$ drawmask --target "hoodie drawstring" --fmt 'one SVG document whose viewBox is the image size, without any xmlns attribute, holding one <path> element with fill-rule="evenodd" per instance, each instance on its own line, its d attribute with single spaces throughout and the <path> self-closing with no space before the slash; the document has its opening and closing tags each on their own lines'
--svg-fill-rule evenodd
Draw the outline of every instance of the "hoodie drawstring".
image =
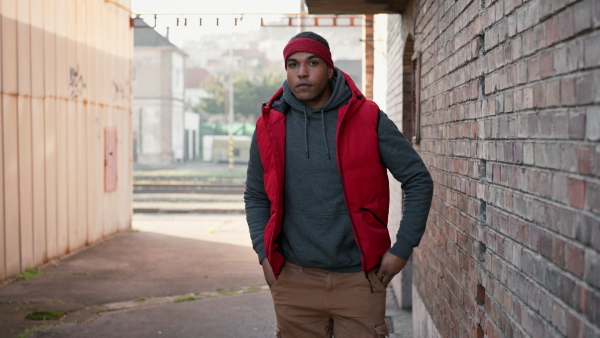
<svg viewBox="0 0 600 338">
<path fill-rule="evenodd" d="M 321 109 L 322 125 L 323 133 L 325 144 L 326 149 L 329 161 L 331 158 L 328 146 L 326 135 L 325 125 L 324 118 L 324 110 L 323 108 Z"/>
<path fill-rule="evenodd" d="M 303 107 L 304 112 L 305 124 L 305 141 L 306 153 L 307 159 L 309 158 L 309 154 L 308 137 L 308 133 L 307 120 L 307 116 L 306 107 Z"/>
<path fill-rule="evenodd" d="M 308 119 L 307 114 L 306 107 L 303 107 L 304 114 L 305 130 L 305 143 L 306 153 L 307 159 L 310 159 L 309 155 L 308 134 Z M 329 160 L 331 160 L 331 156 L 328 145 L 326 135 L 325 123 L 324 118 L 324 109 L 321 109 L 322 128 L 325 145 L 326 150 L 327 154 Z"/>
</svg>

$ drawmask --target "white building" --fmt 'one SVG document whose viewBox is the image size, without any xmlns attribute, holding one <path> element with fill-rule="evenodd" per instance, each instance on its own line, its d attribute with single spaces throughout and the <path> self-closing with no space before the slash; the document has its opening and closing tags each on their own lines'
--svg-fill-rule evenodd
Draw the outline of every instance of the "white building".
<svg viewBox="0 0 600 338">
<path fill-rule="evenodd" d="M 191 112 L 185 112 L 185 63 L 187 55 L 180 49 L 145 23 L 142 19 L 135 19 L 134 40 L 133 104 L 133 145 L 134 161 L 141 164 L 153 164 L 160 165 L 190 159 L 190 154 L 198 154 L 197 146 L 190 148 L 190 139 L 197 139 L 199 132 L 199 122 L 194 129 L 190 121 L 198 121 L 198 117 L 186 118 L 186 114 L 198 114 Z"/>
</svg>

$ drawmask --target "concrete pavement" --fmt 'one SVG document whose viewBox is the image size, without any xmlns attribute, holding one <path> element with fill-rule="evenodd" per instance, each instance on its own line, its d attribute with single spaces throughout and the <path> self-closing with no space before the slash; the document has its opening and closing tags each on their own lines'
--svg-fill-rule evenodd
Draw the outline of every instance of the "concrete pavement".
<svg viewBox="0 0 600 338">
<path fill-rule="evenodd" d="M 0 286 L 0 337 L 170 337 L 272 337 L 275 321 L 270 296 L 255 254 L 251 247 L 245 216 L 236 214 L 134 214 L 132 231 L 122 233 L 42 267 L 43 274 L 26 281 L 9 281 Z M 411 313 L 397 309 L 390 289 L 387 315 L 395 332 L 391 337 L 412 337 Z M 24 316 L 35 311 L 62 311 L 68 314 L 59 320 L 39 321 L 26 320 Z"/>
</svg>

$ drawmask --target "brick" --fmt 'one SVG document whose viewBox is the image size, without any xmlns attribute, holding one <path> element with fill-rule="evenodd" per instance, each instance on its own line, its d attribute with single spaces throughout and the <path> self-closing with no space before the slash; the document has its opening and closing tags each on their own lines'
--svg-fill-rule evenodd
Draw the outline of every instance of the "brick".
<svg viewBox="0 0 600 338">
<path fill-rule="evenodd" d="M 596 183 L 592 182 L 586 182 L 586 208 L 596 213 L 600 213 L 600 185 Z"/>
<path fill-rule="evenodd" d="M 587 108 L 586 113 L 586 139 L 593 141 L 600 141 L 600 107 L 598 106 Z"/>
<path fill-rule="evenodd" d="M 527 82 L 528 76 L 528 62 L 524 60 L 523 61 L 517 63 L 516 76 L 516 80 L 518 85 L 523 84 Z"/>
<path fill-rule="evenodd" d="M 567 243 L 567 247 L 566 264 L 567 270 L 579 277 L 583 277 L 584 271 L 584 252 L 583 248 L 575 244 L 571 243 Z"/>
<path fill-rule="evenodd" d="M 544 168 L 547 167 L 548 160 L 547 157 L 546 144 L 542 143 L 536 143 L 534 146 L 534 156 L 535 166 Z"/>
<path fill-rule="evenodd" d="M 564 336 L 566 333 L 566 313 L 565 309 L 561 304 L 556 301 L 553 301 L 553 311 L 552 322 L 558 331 Z"/>
<path fill-rule="evenodd" d="M 546 148 L 548 155 L 548 162 L 547 164 L 549 168 L 556 169 L 560 169 L 561 166 L 560 145 L 559 143 L 552 142 L 554 143 L 548 143 L 546 147 Z M 554 135 L 551 133 L 544 133 L 547 135 Z M 565 177 L 561 175 L 560 175 L 560 177 Z M 566 177 L 564 179 L 566 182 Z M 557 176 L 559 175 L 554 175 Z"/>
<path fill-rule="evenodd" d="M 560 267 L 562 269 L 564 269 L 566 265 L 565 258 L 566 257 L 565 252 L 566 246 L 566 242 L 558 237 L 555 237 L 553 241 L 552 252 L 553 261 L 554 261 L 556 265 Z"/>
<path fill-rule="evenodd" d="M 582 320 L 577 316 L 571 312 L 569 312 L 571 311 L 567 312 L 567 336 L 570 337 L 577 338 L 581 338 L 583 333 L 584 324 Z"/>
<path fill-rule="evenodd" d="M 522 89 L 518 89 L 513 92 L 514 111 L 519 111 L 523 109 L 523 91 Z"/>
<path fill-rule="evenodd" d="M 595 92 L 594 98 L 594 102 L 599 103 L 600 103 L 600 70 L 599 72 L 598 70 L 593 72 L 595 87 L 594 93 Z"/>
<path fill-rule="evenodd" d="M 586 113 L 582 110 L 571 110 L 569 113 L 569 138 L 576 140 L 582 140 L 585 138 L 586 128 Z M 562 81 L 561 84 L 562 86 Z"/>
<path fill-rule="evenodd" d="M 558 18 L 556 17 L 551 17 L 545 22 L 546 26 L 546 43 L 549 47 L 557 42 L 558 42 L 559 37 L 558 36 L 558 28 L 559 30 L 558 22 Z"/>
<path fill-rule="evenodd" d="M 569 124 L 568 126 L 569 117 L 567 113 L 557 112 L 552 114 L 552 130 L 551 135 L 556 139 L 568 139 L 569 135 Z"/>
<path fill-rule="evenodd" d="M 513 112 L 514 93 L 510 92 L 509 92 L 504 95 L 503 94 L 504 100 L 504 104 L 503 102 L 504 107 L 504 111 L 508 113 Z"/>
<path fill-rule="evenodd" d="M 589 249 L 585 249 L 584 266 L 584 280 L 591 285 L 597 288 L 600 288 L 600 255 L 596 251 Z"/>
<path fill-rule="evenodd" d="M 553 237 L 549 232 L 545 231 L 541 231 L 539 235 L 539 251 L 542 255 L 543 256 L 549 259 L 552 259 Z"/>
<path fill-rule="evenodd" d="M 596 218 L 585 216 L 589 220 L 582 224 L 581 228 L 584 228 L 584 226 L 588 229 L 590 229 L 588 233 L 581 231 L 582 235 L 577 237 L 583 244 L 587 244 L 580 238 L 587 235 L 585 238 L 590 241 L 589 244 L 593 249 L 600 252 L 600 221 Z"/>
<path fill-rule="evenodd" d="M 585 67 L 594 67 L 600 65 L 600 34 L 596 34 L 585 39 L 583 44 L 584 46 L 584 63 Z"/>
<path fill-rule="evenodd" d="M 566 203 L 570 198 L 572 192 L 568 190 L 571 185 L 569 179 L 565 175 L 558 173 L 552 174 L 552 198 L 556 201 L 563 203 Z M 577 200 L 575 196 L 573 200 Z M 572 193 L 577 196 L 579 196 L 575 193 Z"/>
<path fill-rule="evenodd" d="M 529 165 L 533 165 L 534 163 L 534 148 L 533 143 L 529 142 L 525 142 L 524 144 L 523 142 L 523 163 Z"/>
<path fill-rule="evenodd" d="M 546 37 L 546 26 L 544 25 L 538 25 L 534 27 L 535 45 L 536 50 L 544 49 L 545 48 L 547 44 Z"/>
<path fill-rule="evenodd" d="M 559 78 L 554 80 L 548 81 L 546 84 L 546 99 L 545 106 L 547 107 L 558 106 L 560 103 L 560 82 Z"/>
<path fill-rule="evenodd" d="M 593 1 L 594 5 L 593 14 L 593 23 L 594 27 L 599 27 L 600 25 L 600 3 L 597 1 Z"/>
<path fill-rule="evenodd" d="M 575 19 L 573 7 L 569 7 L 562 12 L 558 14 L 559 24 L 560 29 L 559 30 L 559 39 L 562 41 L 567 39 L 571 37 L 575 34 Z"/>
<path fill-rule="evenodd" d="M 572 41 L 567 44 L 567 71 L 574 71 L 583 68 L 584 64 L 584 51 L 583 44 L 581 39 L 577 39 Z"/>
<path fill-rule="evenodd" d="M 539 251 L 540 249 L 540 240 L 541 230 L 536 226 L 530 223 L 529 227 L 529 231 L 530 235 L 528 245 L 532 250 Z M 523 257 L 525 258 L 525 254 Z"/>
<path fill-rule="evenodd" d="M 593 10 L 592 5 L 593 7 L 592 1 L 581 1 L 574 6 L 574 23 L 575 25 L 574 30 L 575 34 L 579 33 L 588 29 L 592 28 L 592 18 Z"/>
<path fill-rule="evenodd" d="M 555 47 L 552 52 L 553 56 L 553 64 L 555 72 L 557 75 L 566 73 L 568 70 L 568 66 L 567 47 L 564 45 Z"/>
<path fill-rule="evenodd" d="M 551 76 L 554 74 L 554 62 L 553 64 L 554 58 L 553 53 L 552 51 L 548 51 L 540 54 L 539 61 L 539 68 L 541 77 L 543 78 Z"/>
<path fill-rule="evenodd" d="M 572 206 L 581 209 L 583 208 L 585 201 L 585 197 L 586 189 L 585 181 L 573 178 L 569 180 L 568 186 L 569 204 Z"/>
<path fill-rule="evenodd" d="M 533 107 L 536 108 L 542 108 L 546 106 L 546 97 L 547 95 L 545 83 L 541 82 L 536 84 L 533 87 Z"/>
<path fill-rule="evenodd" d="M 575 78 L 562 78 L 560 85 L 560 101 L 562 106 L 567 106 L 575 104 Z"/>
<path fill-rule="evenodd" d="M 531 86 L 523 88 L 523 108 L 526 109 L 530 109 L 534 107 L 533 87 L 534 86 Z"/>
<path fill-rule="evenodd" d="M 522 48 L 523 56 L 531 55 L 535 50 L 535 37 L 533 31 L 534 30 L 530 30 L 523 33 L 522 38 Z"/>
<path fill-rule="evenodd" d="M 566 171 L 574 173 L 578 173 L 578 152 L 579 146 L 572 144 L 561 144 L 561 151 L 560 149 L 561 156 L 560 154 L 561 165 L 560 169 Z"/>
<path fill-rule="evenodd" d="M 577 77 L 576 84 L 576 101 L 578 105 L 592 103 L 593 99 L 593 78 L 591 74 L 585 74 Z"/>
<path fill-rule="evenodd" d="M 539 60 L 539 56 L 535 56 L 528 59 L 527 70 L 528 68 L 528 81 L 531 82 L 540 79 L 540 71 Z"/>
<path fill-rule="evenodd" d="M 592 166 L 595 153 L 594 147 L 590 146 L 583 146 L 578 148 L 577 153 L 577 166 L 580 173 L 586 175 L 592 174 Z"/>
</svg>

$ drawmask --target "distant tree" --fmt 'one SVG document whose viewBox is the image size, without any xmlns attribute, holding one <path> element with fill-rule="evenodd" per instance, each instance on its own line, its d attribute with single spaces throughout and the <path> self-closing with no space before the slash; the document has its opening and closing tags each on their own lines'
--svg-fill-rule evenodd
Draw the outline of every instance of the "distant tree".
<svg viewBox="0 0 600 338">
<path fill-rule="evenodd" d="M 212 95 L 210 98 L 202 98 L 200 102 L 197 107 L 199 111 L 206 112 L 206 113 L 216 115 L 225 113 L 225 97 L 226 93 L 224 84 L 218 79 L 214 79 L 209 82 L 205 88 L 206 92 Z"/>
<path fill-rule="evenodd" d="M 234 79 L 234 112 L 237 121 L 253 121 L 259 116 L 261 104 L 269 99 L 282 84 L 283 75 L 274 73 L 267 73 L 262 78 L 252 81 L 247 74 L 237 74 Z M 215 80 L 204 89 L 213 96 L 209 98 L 203 98 L 198 106 L 198 110 L 211 114 L 225 114 L 225 102 L 228 98 L 228 84 Z"/>
</svg>

